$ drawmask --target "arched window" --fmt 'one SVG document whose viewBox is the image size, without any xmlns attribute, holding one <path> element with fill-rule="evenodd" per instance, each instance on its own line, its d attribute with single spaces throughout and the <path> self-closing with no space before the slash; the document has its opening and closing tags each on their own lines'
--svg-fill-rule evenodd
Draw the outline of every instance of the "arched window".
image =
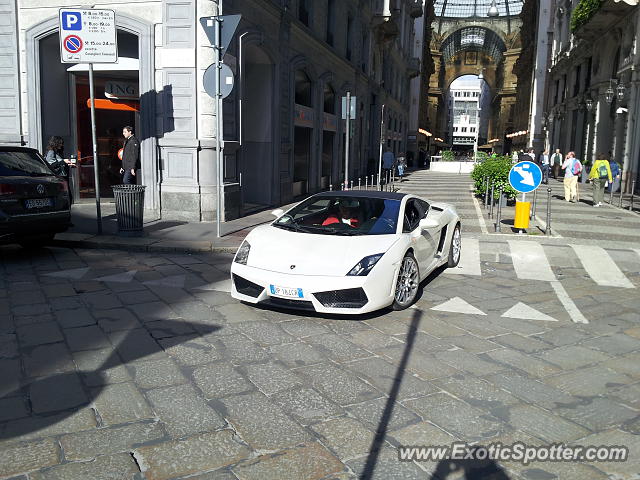
<svg viewBox="0 0 640 480">
<path fill-rule="evenodd" d="M 310 78 L 304 71 L 299 69 L 300 70 L 296 70 L 295 77 L 295 103 L 307 106 L 312 107 L 311 82 Z"/>
<path fill-rule="evenodd" d="M 326 113 L 335 114 L 335 92 L 329 84 L 325 84 L 324 89 L 324 112 Z"/>
</svg>

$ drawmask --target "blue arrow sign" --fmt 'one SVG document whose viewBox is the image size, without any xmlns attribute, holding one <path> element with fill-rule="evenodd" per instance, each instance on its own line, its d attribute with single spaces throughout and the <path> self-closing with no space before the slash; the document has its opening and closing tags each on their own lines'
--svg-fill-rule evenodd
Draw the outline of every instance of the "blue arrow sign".
<svg viewBox="0 0 640 480">
<path fill-rule="evenodd" d="M 542 172 L 539 166 L 531 161 L 522 161 L 513 166 L 509 173 L 509 183 L 514 189 L 521 193 L 528 193 L 538 188 L 542 181 Z"/>
</svg>

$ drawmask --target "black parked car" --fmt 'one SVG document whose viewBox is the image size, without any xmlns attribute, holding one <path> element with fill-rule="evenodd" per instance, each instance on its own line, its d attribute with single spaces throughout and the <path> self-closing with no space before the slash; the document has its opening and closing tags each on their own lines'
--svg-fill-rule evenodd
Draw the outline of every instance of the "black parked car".
<svg viewBox="0 0 640 480">
<path fill-rule="evenodd" d="M 18 243 L 25 247 L 31 247 L 44 244 L 52 240 L 56 233 L 65 231 L 70 225 L 70 198 L 67 180 L 54 174 L 37 150 L 24 147 L 0 146 L 0 244 Z"/>
</svg>

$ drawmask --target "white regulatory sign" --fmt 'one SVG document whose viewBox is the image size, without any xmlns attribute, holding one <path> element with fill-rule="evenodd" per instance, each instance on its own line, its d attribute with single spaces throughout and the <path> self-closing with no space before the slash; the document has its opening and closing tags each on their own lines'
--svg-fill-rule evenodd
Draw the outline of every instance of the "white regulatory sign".
<svg viewBox="0 0 640 480">
<path fill-rule="evenodd" d="M 117 48 L 115 14 L 114 10 L 83 9 L 73 8 L 71 9 L 59 9 L 59 31 L 61 63 L 115 63 L 118 59 Z"/>
</svg>

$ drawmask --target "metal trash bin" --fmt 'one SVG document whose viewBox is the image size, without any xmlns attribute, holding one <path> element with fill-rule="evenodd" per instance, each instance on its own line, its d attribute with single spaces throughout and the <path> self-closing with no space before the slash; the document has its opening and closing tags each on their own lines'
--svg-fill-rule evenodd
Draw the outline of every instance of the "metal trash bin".
<svg viewBox="0 0 640 480">
<path fill-rule="evenodd" d="M 116 185 L 112 187 L 115 199 L 118 228 L 118 233 L 123 235 L 132 236 L 141 236 L 143 232 L 144 193 L 147 186 L 139 185 Z"/>
</svg>

